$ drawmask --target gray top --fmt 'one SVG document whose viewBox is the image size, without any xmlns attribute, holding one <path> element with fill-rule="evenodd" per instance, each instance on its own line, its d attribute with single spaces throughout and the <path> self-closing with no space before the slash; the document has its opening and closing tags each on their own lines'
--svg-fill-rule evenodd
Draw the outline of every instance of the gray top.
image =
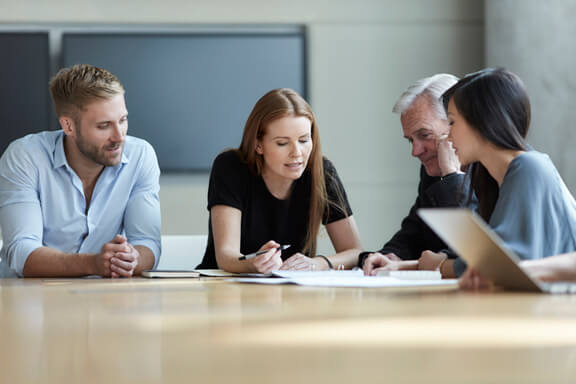
<svg viewBox="0 0 576 384">
<path fill-rule="evenodd" d="M 576 250 L 576 202 L 564 183 L 548 155 L 535 151 L 528 151 L 516 157 L 509 165 L 499 192 L 499 196 L 489 222 L 490 226 L 502 239 L 510 249 L 522 259 L 537 259 L 563 253 L 571 252 Z M 461 259 L 457 259 L 454 266 L 455 271 L 458 276 L 467 268 Z"/>
</svg>

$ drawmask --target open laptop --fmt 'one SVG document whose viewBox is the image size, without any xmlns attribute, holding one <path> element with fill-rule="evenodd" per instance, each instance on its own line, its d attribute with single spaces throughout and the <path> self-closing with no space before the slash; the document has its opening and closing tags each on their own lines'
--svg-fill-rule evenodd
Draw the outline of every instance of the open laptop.
<svg viewBox="0 0 576 384">
<path fill-rule="evenodd" d="M 418 214 L 437 234 L 446 244 L 471 266 L 497 285 L 507 289 L 536 292 L 557 293 L 576 293 L 576 283 L 559 282 L 555 283 L 544 283 L 531 278 L 518 264 L 520 260 L 518 256 L 508 249 L 500 238 L 479 216 L 469 209 L 461 208 L 451 208 L 435 209 L 419 209 Z"/>
</svg>

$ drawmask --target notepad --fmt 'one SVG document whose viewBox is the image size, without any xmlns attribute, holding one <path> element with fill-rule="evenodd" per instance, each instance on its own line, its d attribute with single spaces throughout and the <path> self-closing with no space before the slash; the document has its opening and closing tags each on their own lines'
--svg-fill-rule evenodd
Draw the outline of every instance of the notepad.
<svg viewBox="0 0 576 384">
<path fill-rule="evenodd" d="M 368 276 L 358 276 L 350 275 L 342 276 L 332 275 L 334 276 L 314 277 L 268 278 L 235 278 L 230 280 L 241 283 L 262 284 L 293 284 L 305 286 L 326 287 L 365 288 L 423 288 L 458 289 L 457 279 L 419 279 L 409 280 L 390 277 Z"/>
<path fill-rule="evenodd" d="M 458 289 L 457 279 L 413 280 L 407 280 L 388 277 L 360 276 L 362 277 L 326 278 L 297 278 L 289 279 L 291 283 L 305 286 L 326 287 L 359 288 L 429 288 Z"/>
<path fill-rule="evenodd" d="M 363 270 L 325 270 L 321 271 L 283 270 L 276 270 L 271 272 L 275 276 L 283 278 L 290 278 L 288 279 L 297 278 L 334 278 L 359 277 L 363 276 Z"/>
<path fill-rule="evenodd" d="M 151 278 L 196 278 L 200 277 L 200 273 L 195 271 L 179 270 L 143 270 L 142 273 L 142 277 Z"/>
<path fill-rule="evenodd" d="M 219 269 L 198 269 L 194 271 L 203 276 L 212 277 L 253 277 L 258 278 L 271 277 L 271 274 L 253 273 L 235 273 L 226 271 Z"/>
<path fill-rule="evenodd" d="M 457 289 L 457 280 L 453 279 L 451 280 L 441 279 L 441 274 L 437 271 L 387 271 L 388 276 L 364 276 L 362 270 L 353 270 L 339 271 L 331 270 L 329 271 L 273 271 L 272 273 L 277 278 L 258 278 L 254 279 L 242 278 L 231 279 L 233 281 L 242 283 L 263 284 L 294 284 L 307 286 L 326 287 L 375 288 L 426 288 Z"/>
<path fill-rule="evenodd" d="M 383 276 L 390 277 L 403 280 L 441 280 L 442 278 L 440 271 L 424 270 L 393 270 L 389 271 L 378 271 L 376 276 Z"/>
</svg>

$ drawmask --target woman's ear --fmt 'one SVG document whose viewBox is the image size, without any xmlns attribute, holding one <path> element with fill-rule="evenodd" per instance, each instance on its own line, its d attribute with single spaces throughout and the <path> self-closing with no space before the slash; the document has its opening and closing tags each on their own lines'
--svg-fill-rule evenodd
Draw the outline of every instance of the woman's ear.
<svg viewBox="0 0 576 384">
<path fill-rule="evenodd" d="M 256 146 L 255 149 L 256 153 L 260 155 L 263 155 L 263 150 L 260 140 L 257 140 Z"/>
</svg>

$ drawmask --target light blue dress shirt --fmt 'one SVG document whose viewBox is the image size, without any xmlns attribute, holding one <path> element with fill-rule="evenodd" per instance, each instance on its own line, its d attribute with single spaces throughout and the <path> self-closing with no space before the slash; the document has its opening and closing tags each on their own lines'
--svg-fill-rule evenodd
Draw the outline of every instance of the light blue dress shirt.
<svg viewBox="0 0 576 384">
<path fill-rule="evenodd" d="M 558 254 L 573 252 L 576 248 L 576 203 L 548 155 L 532 150 L 519 155 L 513 159 L 508 168 L 499 191 L 499 195 L 489 222 L 490 227 L 496 232 L 508 247 L 522 259 L 538 259 Z M 467 267 L 462 259 L 456 259 L 454 269 L 458 276 L 462 274 Z"/>
<path fill-rule="evenodd" d="M 147 246 L 154 254 L 157 265 L 160 256 L 161 223 L 159 197 L 159 178 L 160 172 L 154 149 L 145 141 L 127 135 L 121 162 L 117 165 L 106 167 L 100 175 L 95 186 L 87 215 L 85 198 L 81 180 L 68 163 L 64 151 L 64 135 L 62 131 L 49 131 L 26 136 L 11 143 L 0 159 L 0 224 L 3 240 L 3 246 L 0 252 L 0 270 L 5 274 L 22 276 L 23 268 L 28 257 L 35 249 L 44 246 L 56 249 L 66 253 L 99 253 L 103 245 L 112 240 L 116 234 L 124 234 L 132 245 Z"/>
</svg>

